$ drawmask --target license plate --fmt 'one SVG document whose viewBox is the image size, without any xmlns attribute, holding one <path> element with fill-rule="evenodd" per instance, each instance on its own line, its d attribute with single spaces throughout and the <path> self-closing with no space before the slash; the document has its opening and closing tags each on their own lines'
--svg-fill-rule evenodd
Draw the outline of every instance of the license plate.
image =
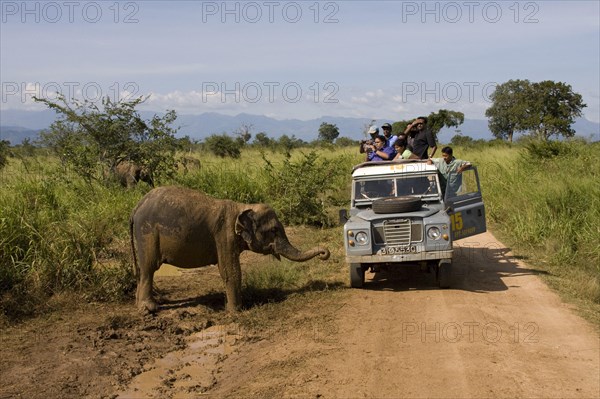
<svg viewBox="0 0 600 399">
<path fill-rule="evenodd" d="M 417 252 L 415 244 L 410 246 L 392 246 L 384 248 L 383 247 L 380 251 L 381 255 L 391 255 L 398 254 L 413 253 Z"/>
</svg>

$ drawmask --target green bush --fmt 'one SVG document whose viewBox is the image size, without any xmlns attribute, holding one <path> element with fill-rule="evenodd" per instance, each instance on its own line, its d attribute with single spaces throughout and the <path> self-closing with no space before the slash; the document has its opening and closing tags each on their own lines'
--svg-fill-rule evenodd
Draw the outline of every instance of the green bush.
<svg viewBox="0 0 600 399">
<path fill-rule="evenodd" d="M 571 153 L 572 147 L 569 143 L 556 141 L 550 141 L 528 140 L 525 145 L 526 150 L 524 154 L 530 159 L 537 159 L 535 160 L 553 158 L 559 156 L 569 155 Z"/>
<path fill-rule="evenodd" d="M 327 226 L 333 224 L 327 213 L 326 193 L 332 189 L 332 183 L 341 171 L 334 163 L 327 163 L 314 151 L 307 154 L 303 154 L 299 160 L 294 161 L 287 157 L 280 166 L 276 166 L 271 162 L 263 157 L 266 164 L 265 168 L 268 176 L 267 181 L 267 193 L 269 201 L 278 213 L 283 224 L 304 224 L 318 226 Z"/>
<path fill-rule="evenodd" d="M 241 154 L 240 149 L 241 145 L 240 141 L 234 139 L 226 134 L 222 134 L 220 135 L 212 135 L 206 138 L 204 145 L 205 145 L 207 149 L 215 155 L 222 158 L 229 157 L 236 159 L 240 158 Z"/>
</svg>

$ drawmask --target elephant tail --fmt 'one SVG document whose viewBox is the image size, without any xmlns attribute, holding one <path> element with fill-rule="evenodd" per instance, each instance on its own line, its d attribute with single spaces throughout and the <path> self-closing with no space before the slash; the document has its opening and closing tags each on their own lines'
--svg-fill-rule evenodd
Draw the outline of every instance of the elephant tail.
<svg viewBox="0 0 600 399">
<path fill-rule="evenodd" d="M 133 229 L 134 223 L 134 218 L 135 210 L 134 210 L 131 215 L 129 220 L 129 224 L 130 242 L 132 254 L 133 262 L 132 267 L 133 271 L 133 275 L 135 276 L 138 281 L 139 279 L 139 275 L 140 275 L 138 262 L 137 261 L 136 249 L 135 246 Z"/>
</svg>

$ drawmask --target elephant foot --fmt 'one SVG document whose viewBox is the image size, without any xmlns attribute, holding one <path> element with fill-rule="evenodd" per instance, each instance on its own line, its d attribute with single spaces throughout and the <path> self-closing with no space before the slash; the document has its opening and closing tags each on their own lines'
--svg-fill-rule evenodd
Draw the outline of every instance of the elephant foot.
<svg viewBox="0 0 600 399">
<path fill-rule="evenodd" d="M 158 307 L 157 303 L 153 300 L 149 299 L 141 301 L 138 302 L 138 310 L 143 313 L 154 313 L 158 311 Z"/>
</svg>

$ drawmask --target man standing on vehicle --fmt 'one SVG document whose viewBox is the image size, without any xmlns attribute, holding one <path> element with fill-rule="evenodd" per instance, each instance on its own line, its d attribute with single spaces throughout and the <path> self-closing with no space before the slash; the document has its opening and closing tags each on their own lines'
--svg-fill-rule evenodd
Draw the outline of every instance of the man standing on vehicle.
<svg viewBox="0 0 600 399">
<path fill-rule="evenodd" d="M 394 135 L 392 135 L 392 128 L 391 124 L 385 122 L 382 126 L 383 134 L 385 137 L 387 141 L 387 146 L 393 148 L 394 144 L 394 143 L 398 138 L 398 136 Z"/>
<path fill-rule="evenodd" d="M 440 181 L 443 193 L 446 187 L 452 191 L 450 193 L 452 197 L 460 190 L 462 183 L 462 178 L 461 173 L 466 169 L 471 166 L 470 162 L 457 159 L 453 156 L 453 151 L 451 147 L 447 146 L 442 149 L 442 158 L 430 159 L 426 162 L 429 164 L 434 164 L 440 173 Z"/>
<path fill-rule="evenodd" d="M 409 136 L 409 147 L 411 144 L 411 137 L 412 139 L 412 152 L 422 159 L 432 158 L 437 150 L 437 146 L 432 133 L 426 126 L 427 122 L 427 118 L 423 116 L 420 116 L 407 126 L 406 131 Z M 428 154 L 428 149 L 432 148 L 431 154 Z"/>
</svg>

